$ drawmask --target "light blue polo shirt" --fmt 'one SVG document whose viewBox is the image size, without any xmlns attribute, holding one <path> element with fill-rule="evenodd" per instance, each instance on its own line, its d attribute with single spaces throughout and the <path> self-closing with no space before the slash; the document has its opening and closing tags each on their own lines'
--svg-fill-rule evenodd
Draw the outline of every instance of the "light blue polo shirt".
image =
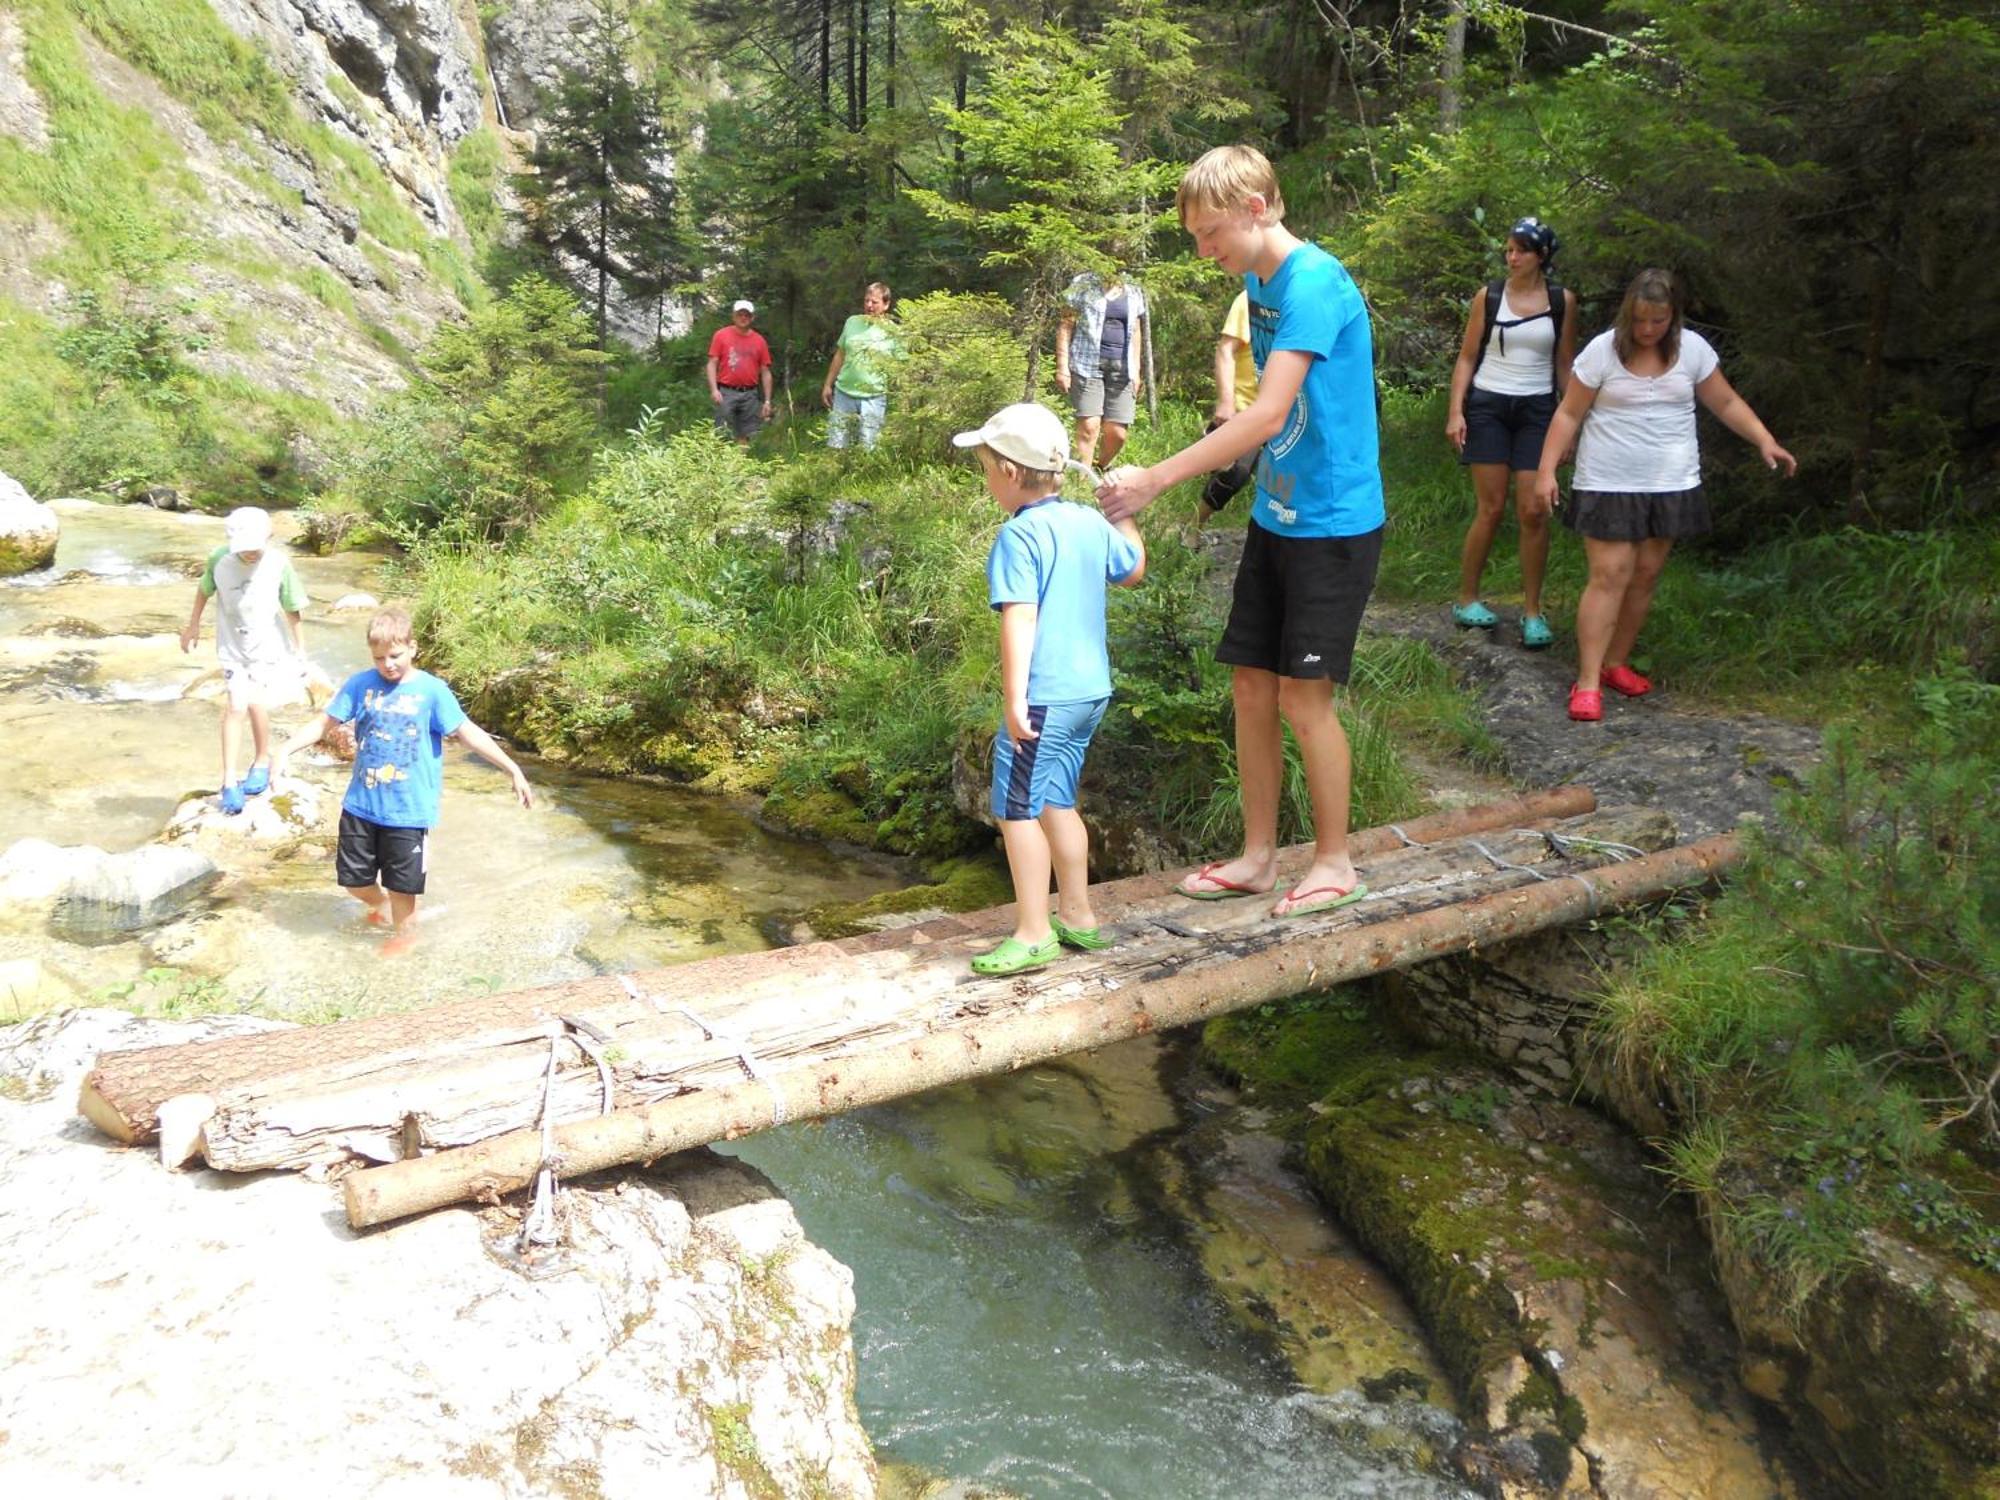
<svg viewBox="0 0 2000 1500">
<path fill-rule="evenodd" d="M 357 748 L 349 788 L 343 800 L 344 810 L 377 825 L 398 828 L 430 828 L 437 822 L 442 790 L 443 739 L 464 724 L 467 717 L 447 684 L 427 673 L 413 668 L 394 684 L 371 667 L 349 678 L 324 711 L 337 722 L 354 722 Z"/>
<path fill-rule="evenodd" d="M 1130 575 L 1140 565 L 1141 551 L 1093 508 L 1051 496 L 1022 507 L 1004 522 L 986 560 L 990 603 L 996 610 L 1009 603 L 1033 603 L 1037 608 L 1036 631 L 1027 687 L 1028 702 L 1035 706 L 1108 699 L 1112 688 L 1106 637 L 1106 587 Z"/>
<path fill-rule="evenodd" d="M 1385 524 L 1385 504 L 1380 468 L 1370 322 L 1361 294 L 1341 262 L 1318 246 L 1307 242 L 1291 253 L 1268 282 L 1252 274 L 1244 277 L 1249 303 L 1252 354 L 1261 379 L 1274 349 L 1310 353 L 1311 367 L 1281 430 L 1265 444 L 1257 464 L 1254 519 L 1275 534 L 1298 537 L 1360 536 Z"/>
</svg>

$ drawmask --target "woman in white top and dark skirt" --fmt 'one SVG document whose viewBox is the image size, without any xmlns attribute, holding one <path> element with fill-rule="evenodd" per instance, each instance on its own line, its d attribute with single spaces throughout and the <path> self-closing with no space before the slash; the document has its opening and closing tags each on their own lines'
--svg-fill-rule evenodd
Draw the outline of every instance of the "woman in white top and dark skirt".
<svg viewBox="0 0 2000 1500">
<path fill-rule="evenodd" d="M 1446 434 L 1471 472 L 1477 511 L 1462 547 L 1460 589 L 1452 620 L 1462 628 L 1493 629 L 1500 621 L 1478 597 L 1481 575 L 1504 515 L 1509 473 L 1513 473 L 1524 595 L 1521 644 L 1528 649 L 1544 649 L 1553 639 L 1540 599 L 1549 544 L 1549 505 L 1537 497 L 1534 481 L 1545 435 L 1570 371 L 1576 340 L 1575 295 L 1550 281 L 1547 270 L 1557 247 L 1555 231 L 1530 216 L 1512 226 L 1504 250 L 1508 275 L 1475 294 L 1452 377 Z"/>
<path fill-rule="evenodd" d="M 1576 358 L 1569 387 L 1544 441 L 1536 483 L 1537 494 L 1553 505 L 1557 495 L 1557 467 L 1581 425 L 1567 524 L 1583 536 L 1590 576 L 1577 615 L 1578 675 L 1569 695 L 1569 718 L 1591 722 L 1602 718 L 1602 688 L 1635 698 L 1650 691 L 1652 683 L 1629 666 L 1629 658 L 1648 611 L 1658 577 L 1676 540 L 1710 530 L 1710 512 L 1701 487 L 1695 411 L 1697 399 L 1732 431 L 1754 445 L 1767 467 L 1795 474 L 1796 462 L 1723 377 L 1712 345 L 1684 327 L 1678 291 L 1669 272 L 1648 268 L 1628 286 L 1613 329 L 1595 338 Z"/>
</svg>

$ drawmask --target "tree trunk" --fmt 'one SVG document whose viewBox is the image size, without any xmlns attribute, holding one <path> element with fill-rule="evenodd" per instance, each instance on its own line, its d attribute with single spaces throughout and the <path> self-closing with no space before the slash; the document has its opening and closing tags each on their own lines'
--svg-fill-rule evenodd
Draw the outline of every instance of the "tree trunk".
<svg viewBox="0 0 2000 1500">
<path fill-rule="evenodd" d="M 1440 131 L 1449 134 L 1458 131 L 1461 116 L 1467 23 L 1465 0 L 1447 0 L 1443 53 L 1440 64 L 1439 117 Z"/>
<path fill-rule="evenodd" d="M 885 0 L 887 25 L 886 40 L 886 66 L 884 94 L 886 108 L 892 112 L 896 107 L 897 49 L 897 13 L 895 0 Z"/>
<path fill-rule="evenodd" d="M 871 49 L 869 0 L 859 0 L 859 84 L 856 129 L 865 128 L 867 123 L 869 102 L 869 58 Z"/>
<path fill-rule="evenodd" d="M 555 1128 L 555 1152 L 566 1174 L 575 1175 L 646 1160 L 791 1121 L 824 1117 L 949 1083 L 1003 1072 L 1468 949 L 1512 939 L 1710 881 L 1741 858 L 1733 832 L 1566 879 L 1545 880 L 1469 901 L 1362 925 L 1331 919 L 1266 947 L 1207 954 L 1177 969 L 1148 971 L 1142 983 L 1068 985 L 1084 992 L 1041 1009 L 981 1015 L 890 1047 L 815 1063 L 780 1076 L 743 1081 Z M 544 1163 L 540 1131 L 524 1130 L 471 1148 L 354 1173 L 343 1184 L 349 1221 L 358 1230 L 457 1201 L 491 1198 L 527 1187 Z"/>
<path fill-rule="evenodd" d="M 84 1080 L 78 1108 L 105 1134 L 130 1145 L 153 1140 L 161 1108 L 178 1096 L 281 1095 L 309 1072 L 330 1083 L 357 1084 L 391 1070 L 513 1048 L 546 1036 L 551 1019 L 576 1015 L 609 1032 L 661 1014 L 653 1001 L 634 998 L 616 978 L 588 978 L 510 994 L 450 1002 L 419 1012 L 194 1044 L 106 1053 Z M 714 996 L 736 997 L 719 1022 L 732 1026 L 738 1012 L 776 994 L 794 1005 L 801 990 L 824 983 L 830 966 L 890 950 L 914 950 L 1004 930 L 1014 921 L 1012 905 L 832 942 L 724 956 L 631 976 L 641 990 L 706 1009 Z M 1426 816 L 1395 827 L 1357 831 L 1348 841 L 1355 858 L 1364 860 L 1414 843 L 1427 844 L 1588 813 L 1595 803 L 1587 788 L 1569 787 L 1514 800 Z M 1186 905 L 1173 891 L 1174 874 L 1151 874 L 1095 886 L 1092 899 L 1103 921 L 1146 920 L 1155 910 L 1178 910 Z M 1280 870 L 1288 875 L 1310 862 L 1310 844 L 1285 850 Z"/>
<path fill-rule="evenodd" d="M 818 64 L 821 109 L 822 115 L 831 115 L 830 95 L 832 72 L 832 14 L 835 0 L 819 0 L 819 55 Z"/>
<path fill-rule="evenodd" d="M 859 101 L 857 91 L 857 51 L 859 40 L 856 24 L 856 0 L 843 0 L 843 27 L 845 38 L 845 62 L 844 85 L 846 103 L 845 120 L 847 129 L 851 132 L 859 129 Z"/>
</svg>

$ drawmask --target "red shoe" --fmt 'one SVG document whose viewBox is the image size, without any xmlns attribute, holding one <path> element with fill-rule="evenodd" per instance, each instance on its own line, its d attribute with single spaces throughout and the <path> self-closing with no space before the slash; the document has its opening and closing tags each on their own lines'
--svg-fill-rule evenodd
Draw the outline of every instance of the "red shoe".
<svg viewBox="0 0 2000 1500">
<path fill-rule="evenodd" d="M 1600 675 L 1601 685 L 1628 697 L 1638 697 L 1649 693 L 1653 686 L 1649 679 L 1633 670 L 1627 665 L 1622 664 L 1604 669 Z"/>
<path fill-rule="evenodd" d="M 1574 684 L 1570 691 L 1568 703 L 1568 716 L 1573 721 L 1600 721 L 1603 714 L 1603 700 L 1601 691 L 1584 689 Z"/>
</svg>

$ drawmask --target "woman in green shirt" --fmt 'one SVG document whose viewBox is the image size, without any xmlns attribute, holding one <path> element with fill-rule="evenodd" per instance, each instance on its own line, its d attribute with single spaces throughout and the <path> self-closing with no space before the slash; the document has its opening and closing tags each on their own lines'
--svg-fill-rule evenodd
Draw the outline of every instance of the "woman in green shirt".
<svg viewBox="0 0 2000 1500">
<path fill-rule="evenodd" d="M 897 343 L 887 318 L 892 293 L 886 283 L 876 281 L 865 289 L 862 312 L 846 319 L 822 387 L 822 403 L 830 409 L 827 430 L 828 446 L 837 449 L 848 447 L 857 420 L 862 448 L 874 448 L 886 413 L 887 362 L 897 351 Z"/>
</svg>

